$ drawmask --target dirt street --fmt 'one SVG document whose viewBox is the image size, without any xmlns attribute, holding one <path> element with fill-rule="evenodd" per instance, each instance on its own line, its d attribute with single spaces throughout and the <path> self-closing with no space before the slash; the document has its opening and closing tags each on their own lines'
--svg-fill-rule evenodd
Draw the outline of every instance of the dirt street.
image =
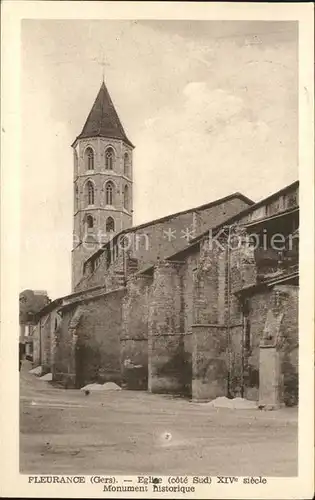
<svg viewBox="0 0 315 500">
<path fill-rule="evenodd" d="M 213 409 L 206 405 L 143 392 L 124 391 L 93 393 L 87 396 L 81 391 L 58 389 L 28 373 L 31 364 L 24 361 L 20 376 L 20 473 L 67 474 L 173 474 L 214 475 L 293 476 L 297 474 L 297 409 L 286 409 L 270 412 L 250 410 Z"/>
</svg>

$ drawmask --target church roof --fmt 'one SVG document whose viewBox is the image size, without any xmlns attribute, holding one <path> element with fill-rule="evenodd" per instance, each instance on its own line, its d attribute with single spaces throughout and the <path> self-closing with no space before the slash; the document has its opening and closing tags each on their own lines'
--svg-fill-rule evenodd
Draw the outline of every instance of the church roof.
<svg viewBox="0 0 315 500">
<path fill-rule="evenodd" d="M 77 138 L 78 139 L 96 137 L 105 137 L 123 140 L 124 141 L 131 146 L 134 147 L 127 137 L 105 84 L 103 80 L 103 82 L 86 121 L 81 133 Z"/>
</svg>

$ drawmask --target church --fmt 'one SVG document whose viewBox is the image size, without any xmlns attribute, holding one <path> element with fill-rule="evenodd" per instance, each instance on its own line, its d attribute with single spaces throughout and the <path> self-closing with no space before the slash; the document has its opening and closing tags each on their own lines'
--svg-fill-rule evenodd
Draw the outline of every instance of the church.
<svg viewBox="0 0 315 500">
<path fill-rule="evenodd" d="M 38 313 L 33 331 L 33 366 L 41 366 L 43 373 L 51 372 L 55 382 L 69 388 L 80 388 L 88 383 L 114 381 L 125 389 L 146 391 L 184 396 L 197 401 L 209 401 L 219 396 L 242 397 L 259 402 L 259 407 L 275 409 L 283 405 L 296 405 L 298 401 L 298 352 L 299 222 L 298 181 L 256 203 L 239 192 L 232 193 L 223 198 L 137 226 L 133 225 L 133 145 L 126 134 L 106 86 L 103 82 L 82 130 L 72 144 L 74 181 L 72 272 L 72 293 L 51 302 Z"/>
</svg>

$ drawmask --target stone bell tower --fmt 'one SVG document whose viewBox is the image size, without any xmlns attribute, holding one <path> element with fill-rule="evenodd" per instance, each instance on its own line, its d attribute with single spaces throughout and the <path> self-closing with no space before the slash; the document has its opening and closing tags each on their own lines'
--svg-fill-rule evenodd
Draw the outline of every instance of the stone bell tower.
<svg viewBox="0 0 315 500">
<path fill-rule="evenodd" d="M 134 147 L 127 137 L 106 87 L 104 80 L 80 135 L 75 140 L 72 145 L 74 164 L 74 211 L 72 265 L 72 289 L 74 290 L 82 277 L 84 261 L 100 248 L 100 246 L 122 230 L 132 226 L 133 198 L 132 188 L 133 170 L 132 156 Z"/>
</svg>

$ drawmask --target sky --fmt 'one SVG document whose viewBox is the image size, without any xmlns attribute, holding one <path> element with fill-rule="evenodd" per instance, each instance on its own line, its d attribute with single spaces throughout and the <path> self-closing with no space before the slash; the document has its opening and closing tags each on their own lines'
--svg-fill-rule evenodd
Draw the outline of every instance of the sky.
<svg viewBox="0 0 315 500">
<path fill-rule="evenodd" d="M 22 20 L 21 47 L 22 156 L 20 181 L 21 209 L 20 289 L 46 289 L 52 299 L 71 292 L 71 259 L 73 212 L 73 157 L 71 143 L 81 131 L 102 82 L 103 68 L 106 84 L 128 137 L 136 147 L 134 153 L 134 225 L 203 204 L 238 191 L 257 201 L 298 179 L 298 35 L 296 22 L 218 21 Z M 107 64 L 102 67 L 103 57 Z"/>
</svg>

